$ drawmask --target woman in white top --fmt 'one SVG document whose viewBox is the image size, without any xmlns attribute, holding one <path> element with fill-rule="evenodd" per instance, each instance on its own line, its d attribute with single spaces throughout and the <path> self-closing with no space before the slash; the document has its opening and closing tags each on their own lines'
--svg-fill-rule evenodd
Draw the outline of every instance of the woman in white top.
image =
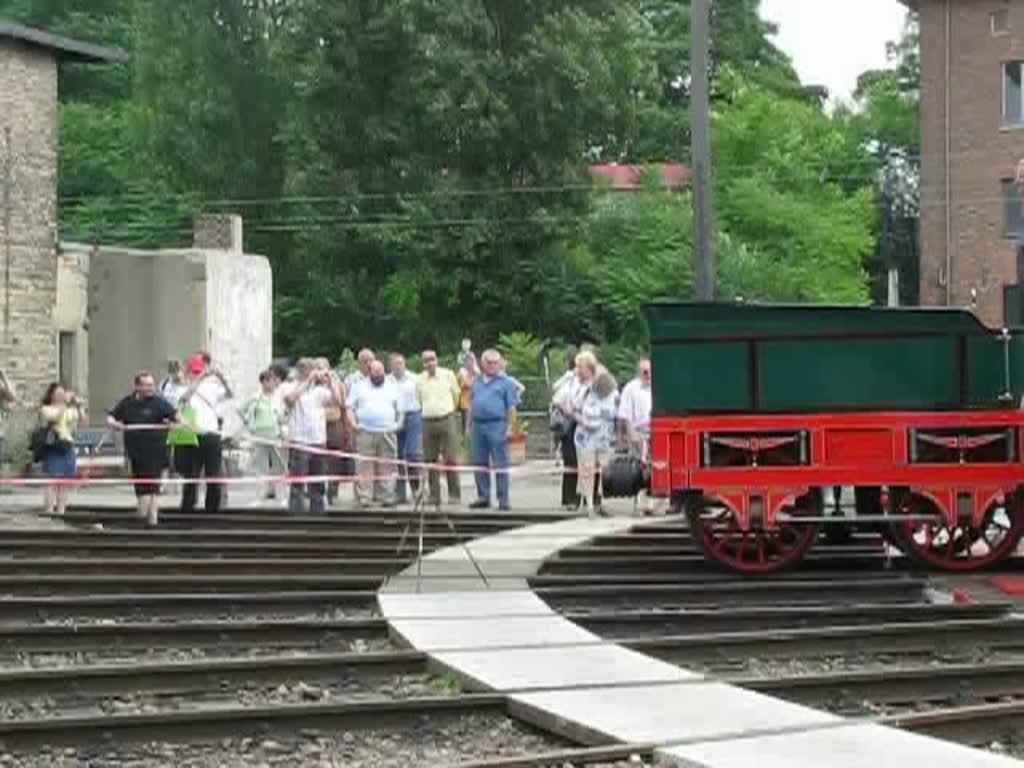
<svg viewBox="0 0 1024 768">
<path fill-rule="evenodd" d="M 593 352 L 583 351 L 575 357 L 575 375 L 561 390 L 557 404 L 570 420 L 570 427 L 566 433 L 562 443 L 562 452 L 565 468 L 563 472 L 562 501 L 566 509 L 578 509 L 583 497 L 580 491 L 578 449 L 576 434 L 579 428 L 578 415 L 589 392 L 598 369 L 597 359 Z"/>
<path fill-rule="evenodd" d="M 582 405 L 573 413 L 577 423 L 575 438 L 578 461 L 578 490 L 584 506 L 590 507 L 590 515 L 603 514 L 601 491 L 601 468 L 614 449 L 617 409 L 617 384 L 613 376 L 603 367 L 597 370 L 582 399 Z"/>
</svg>

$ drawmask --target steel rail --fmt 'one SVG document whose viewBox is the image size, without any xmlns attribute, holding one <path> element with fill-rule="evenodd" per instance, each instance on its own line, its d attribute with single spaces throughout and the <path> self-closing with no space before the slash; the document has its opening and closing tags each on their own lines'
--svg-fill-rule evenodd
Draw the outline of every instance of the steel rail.
<svg viewBox="0 0 1024 768">
<path fill-rule="evenodd" d="M 573 546 L 562 549 L 546 563 L 557 563 L 591 558 L 602 559 L 606 557 L 643 559 L 652 556 L 656 557 L 686 555 L 694 554 L 699 552 L 696 544 L 688 540 L 675 543 L 653 543 L 645 545 L 605 543 L 599 538 L 585 544 Z M 842 555 L 862 553 L 869 554 L 879 551 L 884 544 L 880 537 L 874 537 L 861 543 L 837 545 L 821 545 L 812 549 L 808 556 L 823 557 L 831 553 Z"/>
<path fill-rule="evenodd" d="M 823 628 L 679 635 L 654 638 L 614 638 L 619 644 L 666 660 L 689 663 L 774 658 L 811 658 L 840 653 L 847 654 L 872 653 L 951 654 L 973 650 L 980 646 L 992 649 L 1024 649 L 1024 617 L 996 619 L 951 620 L 927 622 L 882 624 L 871 626 L 840 626 Z"/>
<path fill-rule="evenodd" d="M 288 574 L 371 574 L 380 578 L 403 569 L 415 559 L 415 542 L 407 541 L 401 552 L 393 551 L 386 557 L 349 556 L 341 557 L 226 557 L 189 557 L 183 553 L 174 556 L 152 557 L 0 557 L 0 577 L 21 574 L 56 575 L 65 573 L 86 574 L 167 574 L 186 573 L 191 575 L 225 573 Z M 721 579 L 724 575 L 708 569 L 706 561 L 699 555 L 643 561 L 607 562 L 600 563 L 606 570 L 596 573 L 581 564 L 577 568 L 567 561 L 568 567 L 546 567 L 534 581 L 544 583 L 554 578 L 572 577 L 572 582 L 603 583 L 612 580 L 631 581 L 642 578 L 645 582 L 691 580 L 690 573 L 699 574 L 700 580 Z M 831 568 L 848 568 L 860 561 L 864 567 L 883 565 L 882 558 L 837 559 L 808 561 L 806 568 L 817 568 L 822 575 L 827 575 Z"/>
<path fill-rule="evenodd" d="M 757 629 L 821 627 L 845 623 L 849 625 L 864 625 L 877 622 L 897 622 L 931 621 L 942 619 L 966 619 L 993 618 L 1006 615 L 1012 608 L 1011 603 L 993 602 L 964 605 L 923 603 L 906 605 L 886 603 L 831 606 L 751 606 L 734 608 L 667 610 L 640 610 L 624 612 L 562 612 L 564 617 L 595 633 L 612 635 L 625 632 L 652 631 L 667 634 L 674 630 L 690 633 L 740 631 Z"/>
<path fill-rule="evenodd" d="M 0 650 L 24 649 L 36 652 L 67 652 L 88 649 L 162 648 L 236 645 L 271 646 L 293 645 L 308 646 L 328 640 L 380 640 L 388 638 L 388 623 L 380 618 L 330 620 L 297 618 L 285 620 L 134 622 L 83 624 L 0 624 Z M 605 614 L 568 614 L 567 618 L 596 633 L 614 639 L 621 637 L 628 642 L 641 642 L 636 633 L 638 625 L 647 624 L 659 629 L 685 625 L 689 638 L 718 627 L 716 638 L 723 638 L 723 626 L 742 625 L 748 632 L 756 630 L 779 633 L 781 616 L 795 622 L 808 615 L 815 617 L 817 628 L 837 627 L 842 630 L 872 630 L 869 621 L 897 617 L 903 620 L 898 624 L 884 626 L 909 627 L 912 620 L 930 629 L 968 622 L 983 622 L 1006 613 L 1007 607 L 1001 604 L 983 604 L 972 606 L 896 606 L 856 606 L 849 609 L 765 610 L 740 608 L 715 611 L 674 612 L 670 611 L 639 612 L 631 615 Z M 726 635 L 731 641 L 746 635 L 735 630 Z M 852 625 L 836 623 L 851 618 L 864 621 Z"/>
<path fill-rule="evenodd" d="M 186 592 L 314 590 L 321 589 L 365 591 L 377 589 L 383 581 L 397 569 L 375 573 L 339 573 L 329 567 L 327 573 L 293 572 L 273 573 L 263 569 L 256 573 L 180 573 L 138 572 L 120 574 L 67 571 L 56 573 L 0 573 L 0 594 L 11 595 L 124 593 L 128 592 Z M 543 576 L 532 578 L 529 582 L 543 594 L 545 588 L 563 586 L 577 591 L 581 585 L 607 589 L 609 595 L 639 595 L 653 587 L 668 587 L 683 595 L 702 585 L 729 584 L 746 594 L 757 592 L 756 583 L 778 589 L 779 584 L 802 584 L 806 594 L 811 584 L 831 584 L 833 598 L 839 593 L 865 595 L 866 591 L 879 592 L 879 585 L 906 593 L 908 587 L 896 585 L 896 579 L 879 574 L 874 580 L 864 573 L 856 584 L 845 578 L 825 579 L 821 573 L 789 575 L 786 580 L 766 579 L 755 582 L 738 581 L 733 574 L 708 570 L 674 575 L 660 574 L 613 575 L 590 578 L 563 576 Z M 442 567 L 423 572 L 422 580 L 479 580 L 476 574 Z M 92 568 L 86 559 L 81 570 L 88 571 Z M 294 564 L 286 563 L 287 570 L 295 570 Z"/>
<path fill-rule="evenodd" d="M 160 740 L 193 742 L 198 740 L 237 735 L 240 731 L 285 733 L 307 728 L 350 730 L 390 727 L 407 727 L 424 719 L 450 718 L 483 713 L 506 714 L 507 702 L 505 696 L 489 694 L 463 694 L 459 695 L 391 700 L 367 700 L 310 704 L 284 704 L 244 707 L 209 706 L 153 713 L 92 716 L 64 716 L 0 721 L 0 739 L 8 752 L 42 746 L 61 746 L 116 742 Z"/>
<path fill-rule="evenodd" d="M 653 585 L 685 584 L 695 581 L 733 581 L 744 580 L 743 576 L 734 572 L 719 569 L 702 560 L 703 566 L 697 562 L 692 570 L 679 569 L 633 573 L 597 573 L 567 574 L 542 572 L 532 577 L 531 584 L 540 588 L 565 584 L 570 585 L 614 585 L 619 588 L 640 584 Z M 879 559 L 877 567 L 871 570 L 860 568 L 853 570 L 833 569 L 827 561 L 809 564 L 784 573 L 761 575 L 754 577 L 758 582 L 766 583 L 808 580 L 829 581 L 851 587 L 854 580 L 885 580 L 910 575 L 907 571 L 886 568 L 883 560 Z"/>
<path fill-rule="evenodd" d="M 201 612 L 228 612 L 240 610 L 252 613 L 282 611 L 292 612 L 350 608 L 371 609 L 377 605 L 377 594 L 375 590 L 311 590 L 277 591 L 269 590 L 265 592 L 161 593 L 121 593 L 45 596 L 4 596 L 0 601 L 0 620 L 6 621 L 60 617 L 79 618 L 100 618 L 145 612 L 148 617 L 189 615 Z"/>
<path fill-rule="evenodd" d="M 652 744 L 624 744 L 617 745 L 570 749 L 513 757 L 502 757 L 458 763 L 453 768 L 560 768 L 620 762 L 652 759 L 656 746 Z"/>
<path fill-rule="evenodd" d="M 193 661 L 159 663 L 82 665 L 69 668 L 42 668 L 8 669 L 0 672 L 0 699 L 39 696 L 116 696 L 128 694 L 172 694 L 220 691 L 227 687 L 257 683 L 273 685 L 301 680 L 305 682 L 322 681 L 343 682 L 350 679 L 374 679 L 396 675 L 423 674 L 429 669 L 426 654 L 410 651 L 314 654 L 291 656 L 204 659 Z"/>
<path fill-rule="evenodd" d="M 107 650 L 236 646 L 315 646 L 327 641 L 384 640 L 388 638 L 388 625 L 384 619 L 348 619 L 337 621 L 312 620 L 262 621 L 238 621 L 89 624 L 70 625 L 56 624 L 0 625 L 0 651 L 67 652 L 86 650 Z"/>
<path fill-rule="evenodd" d="M 1019 700 L 990 704 L 973 705 L 918 713 L 910 713 L 887 716 L 880 719 L 880 723 L 943 739 L 978 745 L 986 744 L 1007 735 L 1019 734 L 1024 717 L 1024 701 Z"/>
<path fill-rule="evenodd" d="M 506 512 L 462 509 L 451 507 L 444 510 L 451 519 L 457 522 L 461 520 L 506 524 L 510 522 L 515 525 L 559 521 L 572 516 L 561 512 Z M 420 514 L 411 508 L 399 509 L 378 507 L 366 509 L 329 509 L 322 515 L 312 515 L 318 519 L 345 520 L 349 522 L 377 525 L 383 522 L 403 525 L 410 519 L 417 520 Z M 223 517 L 263 517 L 293 519 L 301 519 L 310 515 L 294 516 L 284 507 L 267 505 L 251 507 L 222 507 L 217 514 Z M 97 505 L 80 505 L 69 505 L 67 514 L 87 515 L 92 514 L 120 514 L 126 517 L 135 516 L 136 506 L 129 504 Z M 164 514 L 181 516 L 181 511 L 171 508 Z M 203 516 L 202 510 L 191 514 Z M 428 507 L 428 517 L 434 510 Z"/>
<path fill-rule="evenodd" d="M 398 538 L 385 543 L 332 542 L 250 541 L 225 542 L 188 539 L 175 541 L 157 540 L 143 536 L 133 540 L 106 540 L 99 538 L 76 540 L 62 540 L 58 539 L 14 542 L 0 542 L 0 558 L 11 560 L 46 557 L 101 557 L 116 558 L 145 556 L 150 557 L 212 558 L 241 559 L 254 557 L 277 558 L 392 558 L 396 556 Z M 437 541 L 425 544 L 425 550 L 434 551 L 443 544 Z"/>
<path fill-rule="evenodd" d="M 187 528 L 193 529 L 220 528 L 242 525 L 256 525 L 269 529 L 293 528 L 314 529 L 347 529 L 370 528 L 374 530 L 394 530 L 399 532 L 410 522 L 416 524 L 419 518 L 401 519 L 386 519 L 359 521 L 342 517 L 322 516 L 293 516 L 282 511 L 277 514 L 258 515 L 248 514 L 214 515 L 165 512 L 160 515 L 161 527 L 174 529 Z M 46 515 L 41 516 L 74 525 L 93 525 L 97 523 L 132 528 L 144 527 L 145 523 L 132 513 L 104 512 L 69 512 L 62 516 Z M 457 530 L 478 533 L 495 533 L 530 524 L 529 520 L 514 517 L 507 520 L 483 520 L 468 517 L 464 518 L 450 518 Z M 435 529 L 447 529 L 447 525 L 433 515 L 425 514 L 425 525 Z"/>
<path fill-rule="evenodd" d="M 611 577 L 629 579 L 635 574 L 656 575 L 662 579 L 675 577 L 682 573 L 695 571 L 702 572 L 712 570 L 713 566 L 704 555 L 695 552 L 675 555 L 653 555 L 647 558 L 631 557 L 584 557 L 547 560 L 540 570 L 540 579 L 551 576 L 571 576 L 585 582 L 591 582 Z M 873 551 L 845 552 L 813 552 L 804 557 L 790 574 L 812 570 L 827 573 L 837 570 L 884 571 L 894 561 L 877 548 Z"/>
<path fill-rule="evenodd" d="M 977 698 L 1010 696 L 1016 698 L 1024 698 L 1024 661 L 1010 661 L 874 670 L 868 670 L 768 678 L 732 676 L 724 678 L 724 682 L 811 705 L 834 705 L 858 709 L 867 701 L 885 703 L 962 700 Z"/>
<path fill-rule="evenodd" d="M 191 545 L 197 544 L 229 546 L 235 544 L 296 545 L 361 545 L 394 547 L 401 537 L 402 530 L 358 529 L 308 530 L 297 527 L 293 529 L 233 528 L 217 528 L 136 530 L 123 528 L 72 528 L 52 530 L 36 528 L 6 528 L 0 546 L 0 551 L 16 550 L 23 546 L 66 542 L 85 545 L 118 543 L 122 542 Z M 424 530 L 424 545 L 434 548 L 473 539 L 473 534 L 453 535 L 451 530 Z"/>
<path fill-rule="evenodd" d="M 275 591 L 298 590 L 305 591 L 321 589 L 355 591 L 376 590 L 387 574 L 371 575 L 303 574 L 221 574 L 217 575 L 167 574 L 144 574 L 120 575 L 85 573 L 63 573 L 43 575 L 24 574 L 12 575 L 0 575 L 0 594 L 15 596 L 52 594 L 67 595 L 94 595 L 102 593 L 147 592 L 186 592 L 251 591 L 260 590 Z"/>
<path fill-rule="evenodd" d="M 301 575 L 324 574 L 369 576 L 380 581 L 390 574 L 402 570 L 413 561 L 415 554 L 409 552 L 406 547 L 407 557 L 372 558 L 362 557 L 328 558 L 237 558 L 217 557 L 197 558 L 175 557 L 143 558 L 0 558 L 0 579 L 10 575 L 29 574 L 43 576 L 67 574 L 140 575 L 168 575 L 187 574 L 191 576 L 227 574 Z"/>
<path fill-rule="evenodd" d="M 910 602 L 922 599 L 927 582 L 921 579 L 902 577 L 864 578 L 853 581 L 825 580 L 818 578 L 740 580 L 736 579 L 686 584 L 619 584 L 573 585 L 559 581 L 560 586 L 533 585 L 536 594 L 554 606 L 572 606 L 576 608 L 583 606 L 644 605 L 713 606 L 738 601 L 785 602 L 791 604 L 829 604 L 872 601 Z"/>
</svg>

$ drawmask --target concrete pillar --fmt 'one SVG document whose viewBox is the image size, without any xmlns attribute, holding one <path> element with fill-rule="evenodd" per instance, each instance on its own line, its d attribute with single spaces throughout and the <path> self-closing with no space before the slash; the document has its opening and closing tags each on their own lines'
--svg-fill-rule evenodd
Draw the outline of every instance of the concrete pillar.
<svg viewBox="0 0 1024 768">
<path fill-rule="evenodd" d="M 205 250 L 221 250 L 239 254 L 243 253 L 243 225 L 241 216 L 230 214 L 212 214 L 199 216 L 194 220 L 193 243 L 195 248 Z"/>
</svg>

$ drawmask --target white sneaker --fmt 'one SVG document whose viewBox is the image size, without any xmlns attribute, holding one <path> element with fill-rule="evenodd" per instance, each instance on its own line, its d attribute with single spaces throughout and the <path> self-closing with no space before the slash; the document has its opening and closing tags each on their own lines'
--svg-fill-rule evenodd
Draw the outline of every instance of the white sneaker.
<svg viewBox="0 0 1024 768">
<path fill-rule="evenodd" d="M 158 524 L 158 513 L 154 510 L 149 510 L 147 518 L 147 524 L 151 527 L 156 527 Z"/>
</svg>

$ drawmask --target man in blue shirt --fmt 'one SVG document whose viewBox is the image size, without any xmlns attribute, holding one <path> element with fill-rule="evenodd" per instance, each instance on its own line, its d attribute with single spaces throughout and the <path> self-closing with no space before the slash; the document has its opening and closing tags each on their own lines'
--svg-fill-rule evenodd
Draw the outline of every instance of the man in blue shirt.
<svg viewBox="0 0 1024 768">
<path fill-rule="evenodd" d="M 510 413 L 518 404 L 519 396 L 518 390 L 512 380 L 501 371 L 501 356 L 496 350 L 488 349 L 481 356 L 482 373 L 474 381 L 471 392 L 470 416 L 472 429 L 472 462 L 479 468 L 475 475 L 478 499 L 470 505 L 470 509 L 482 509 L 490 507 L 490 474 L 489 465 L 498 471 L 496 483 L 499 509 L 509 510 L 509 490 L 507 437 Z"/>
</svg>

